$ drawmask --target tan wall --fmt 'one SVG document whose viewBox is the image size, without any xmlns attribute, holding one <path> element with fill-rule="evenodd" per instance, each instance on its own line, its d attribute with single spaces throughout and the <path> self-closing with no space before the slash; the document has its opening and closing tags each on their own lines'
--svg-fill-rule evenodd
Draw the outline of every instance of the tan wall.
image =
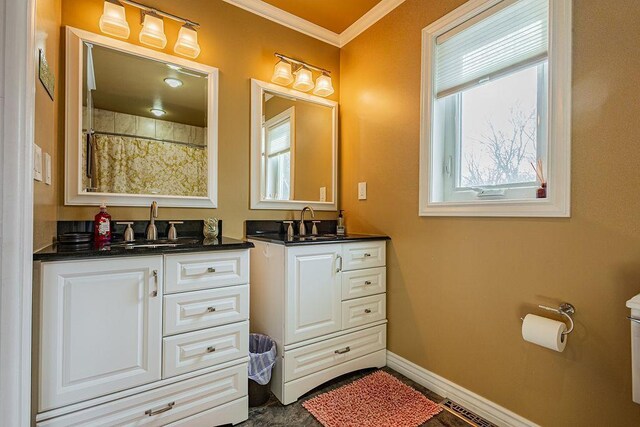
<svg viewBox="0 0 640 427">
<path fill-rule="evenodd" d="M 33 243 L 35 251 L 50 244 L 56 232 L 57 210 L 57 188 L 61 188 L 62 181 L 57 178 L 57 143 L 59 135 L 58 118 L 58 107 L 61 103 L 60 78 L 60 40 L 61 0 L 36 0 L 36 47 L 44 50 L 48 64 L 55 77 L 55 92 L 53 102 L 38 78 L 36 69 L 35 96 L 35 143 L 41 147 L 43 152 L 43 176 L 44 174 L 44 153 L 49 153 L 52 157 L 52 185 L 47 185 L 43 182 L 34 181 L 34 224 Z"/>
<path fill-rule="evenodd" d="M 265 119 L 268 120 L 291 107 L 295 107 L 295 160 L 294 183 L 294 200 L 307 201 L 320 201 L 320 187 L 326 187 L 326 201 L 333 201 L 332 182 L 332 110 L 326 107 L 304 102 L 295 101 L 275 96 L 265 103 Z"/>
<path fill-rule="evenodd" d="M 640 406 L 631 402 L 630 335 L 625 301 L 640 291 L 640 172 L 640 151 L 638 141 L 640 47 L 637 28 L 640 17 L 640 4 L 633 0 L 582 0 L 574 2 L 572 185 L 572 215 L 570 219 L 418 218 L 420 55 L 421 29 L 464 2 L 459 0 L 408 0 L 341 51 L 341 199 L 350 231 L 387 232 L 392 238 L 388 251 L 388 306 L 390 350 L 543 426 L 640 426 Z M 524 342 L 520 335 L 520 317 L 538 303 L 552 304 L 566 300 L 577 306 L 576 328 L 564 353 L 558 353 Z M 368 201 L 357 201 L 357 181 L 368 181 Z"/>
<path fill-rule="evenodd" d="M 224 221 L 224 234 L 231 237 L 241 237 L 243 233 L 243 222 L 247 219 L 279 219 L 292 217 L 292 211 L 263 211 L 249 210 L 250 85 L 251 78 L 269 81 L 275 64 L 274 51 L 300 58 L 333 71 L 335 94 L 330 97 L 337 100 L 339 91 L 339 49 L 274 23 L 219 0 L 195 0 L 180 2 L 165 0 L 146 0 L 145 4 L 200 22 L 199 40 L 203 52 L 196 61 L 218 67 L 220 71 L 219 100 L 219 162 L 218 209 L 192 209 L 160 208 L 159 215 L 161 219 L 197 219 L 216 216 Z M 103 0 L 62 0 L 62 26 L 67 25 L 99 33 L 98 22 L 102 12 Z M 58 190 L 59 220 L 91 220 L 97 211 L 97 207 L 73 207 L 63 206 L 63 189 Z M 148 208 L 126 208 L 110 207 L 109 211 L 114 219 L 130 219 L 143 220 L 148 218 Z M 140 25 L 137 10 L 127 7 L 127 15 L 131 31 L 129 42 L 137 44 Z M 168 41 L 165 51 L 171 54 L 179 28 L 177 23 L 165 19 L 165 31 Z M 58 145 L 58 153 L 62 160 L 64 145 L 61 139 Z M 336 213 L 319 213 L 320 218 L 334 218 Z M 57 179 L 64 179 L 61 173 Z M 59 165 L 62 170 L 61 159 Z"/>
</svg>

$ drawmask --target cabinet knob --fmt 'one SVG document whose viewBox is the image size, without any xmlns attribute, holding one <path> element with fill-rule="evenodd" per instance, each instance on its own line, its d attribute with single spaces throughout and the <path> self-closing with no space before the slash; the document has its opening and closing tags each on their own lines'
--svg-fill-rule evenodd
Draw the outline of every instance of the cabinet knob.
<svg viewBox="0 0 640 427">
<path fill-rule="evenodd" d="M 369 253 L 364 253 L 364 257 L 371 257 L 371 254 Z"/>
<path fill-rule="evenodd" d="M 371 309 L 366 309 L 363 311 L 367 314 L 371 313 Z"/>
<path fill-rule="evenodd" d="M 207 270 L 207 272 L 212 273 L 216 272 L 216 269 L 213 267 L 208 267 Z"/>
<path fill-rule="evenodd" d="M 210 347 L 206 347 L 208 348 L 206 349 L 208 353 L 211 353 L 216 351 L 216 350 L 214 346 L 208 346 Z"/>
<path fill-rule="evenodd" d="M 209 312 L 215 312 L 216 310 L 216 308 L 214 307 L 208 307 L 207 310 Z"/>
<path fill-rule="evenodd" d="M 367 280 L 367 281 L 364 282 L 365 285 L 371 285 L 372 283 L 372 282 Z"/>
</svg>

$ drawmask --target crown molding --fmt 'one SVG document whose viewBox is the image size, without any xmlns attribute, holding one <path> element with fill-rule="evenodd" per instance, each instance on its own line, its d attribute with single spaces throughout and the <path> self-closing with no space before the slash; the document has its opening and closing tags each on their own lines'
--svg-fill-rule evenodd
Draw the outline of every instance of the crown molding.
<svg viewBox="0 0 640 427">
<path fill-rule="evenodd" d="M 382 0 L 375 6 L 340 34 L 336 33 L 260 0 L 222 0 L 228 3 L 314 38 L 340 48 L 344 46 L 401 4 L 406 0 Z"/>
<path fill-rule="evenodd" d="M 405 1 L 406 0 L 382 0 L 376 5 L 339 35 L 339 47 L 343 47 L 362 33 L 385 16 Z"/>
<path fill-rule="evenodd" d="M 282 25 L 312 37 L 329 44 L 340 47 L 338 34 L 318 25 L 264 2 L 260 0 L 222 0 L 228 3 L 248 11 Z"/>
</svg>

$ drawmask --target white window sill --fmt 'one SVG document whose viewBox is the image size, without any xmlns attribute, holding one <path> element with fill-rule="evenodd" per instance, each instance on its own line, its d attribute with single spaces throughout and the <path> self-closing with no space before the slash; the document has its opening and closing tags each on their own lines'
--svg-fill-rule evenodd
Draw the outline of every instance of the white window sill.
<svg viewBox="0 0 640 427">
<path fill-rule="evenodd" d="M 568 200 L 554 200 L 550 198 L 541 199 L 478 200 L 463 202 L 430 202 L 420 208 L 419 215 L 422 216 L 483 217 L 570 217 L 570 208 Z"/>
</svg>

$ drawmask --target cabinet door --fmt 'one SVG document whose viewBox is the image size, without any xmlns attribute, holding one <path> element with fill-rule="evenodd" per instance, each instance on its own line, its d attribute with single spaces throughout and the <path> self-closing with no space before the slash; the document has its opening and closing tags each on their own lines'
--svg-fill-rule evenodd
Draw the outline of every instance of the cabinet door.
<svg viewBox="0 0 640 427">
<path fill-rule="evenodd" d="M 71 262 L 44 263 L 42 269 L 41 296 L 39 401 L 38 410 L 42 411 L 89 399 L 161 379 L 162 311 L 162 256 L 149 257 L 117 258 Z"/>
<path fill-rule="evenodd" d="M 286 299 L 285 344 L 289 344 L 341 330 L 341 279 L 339 271 L 341 251 L 341 245 L 323 244 L 287 248 L 286 269 Z"/>
</svg>

